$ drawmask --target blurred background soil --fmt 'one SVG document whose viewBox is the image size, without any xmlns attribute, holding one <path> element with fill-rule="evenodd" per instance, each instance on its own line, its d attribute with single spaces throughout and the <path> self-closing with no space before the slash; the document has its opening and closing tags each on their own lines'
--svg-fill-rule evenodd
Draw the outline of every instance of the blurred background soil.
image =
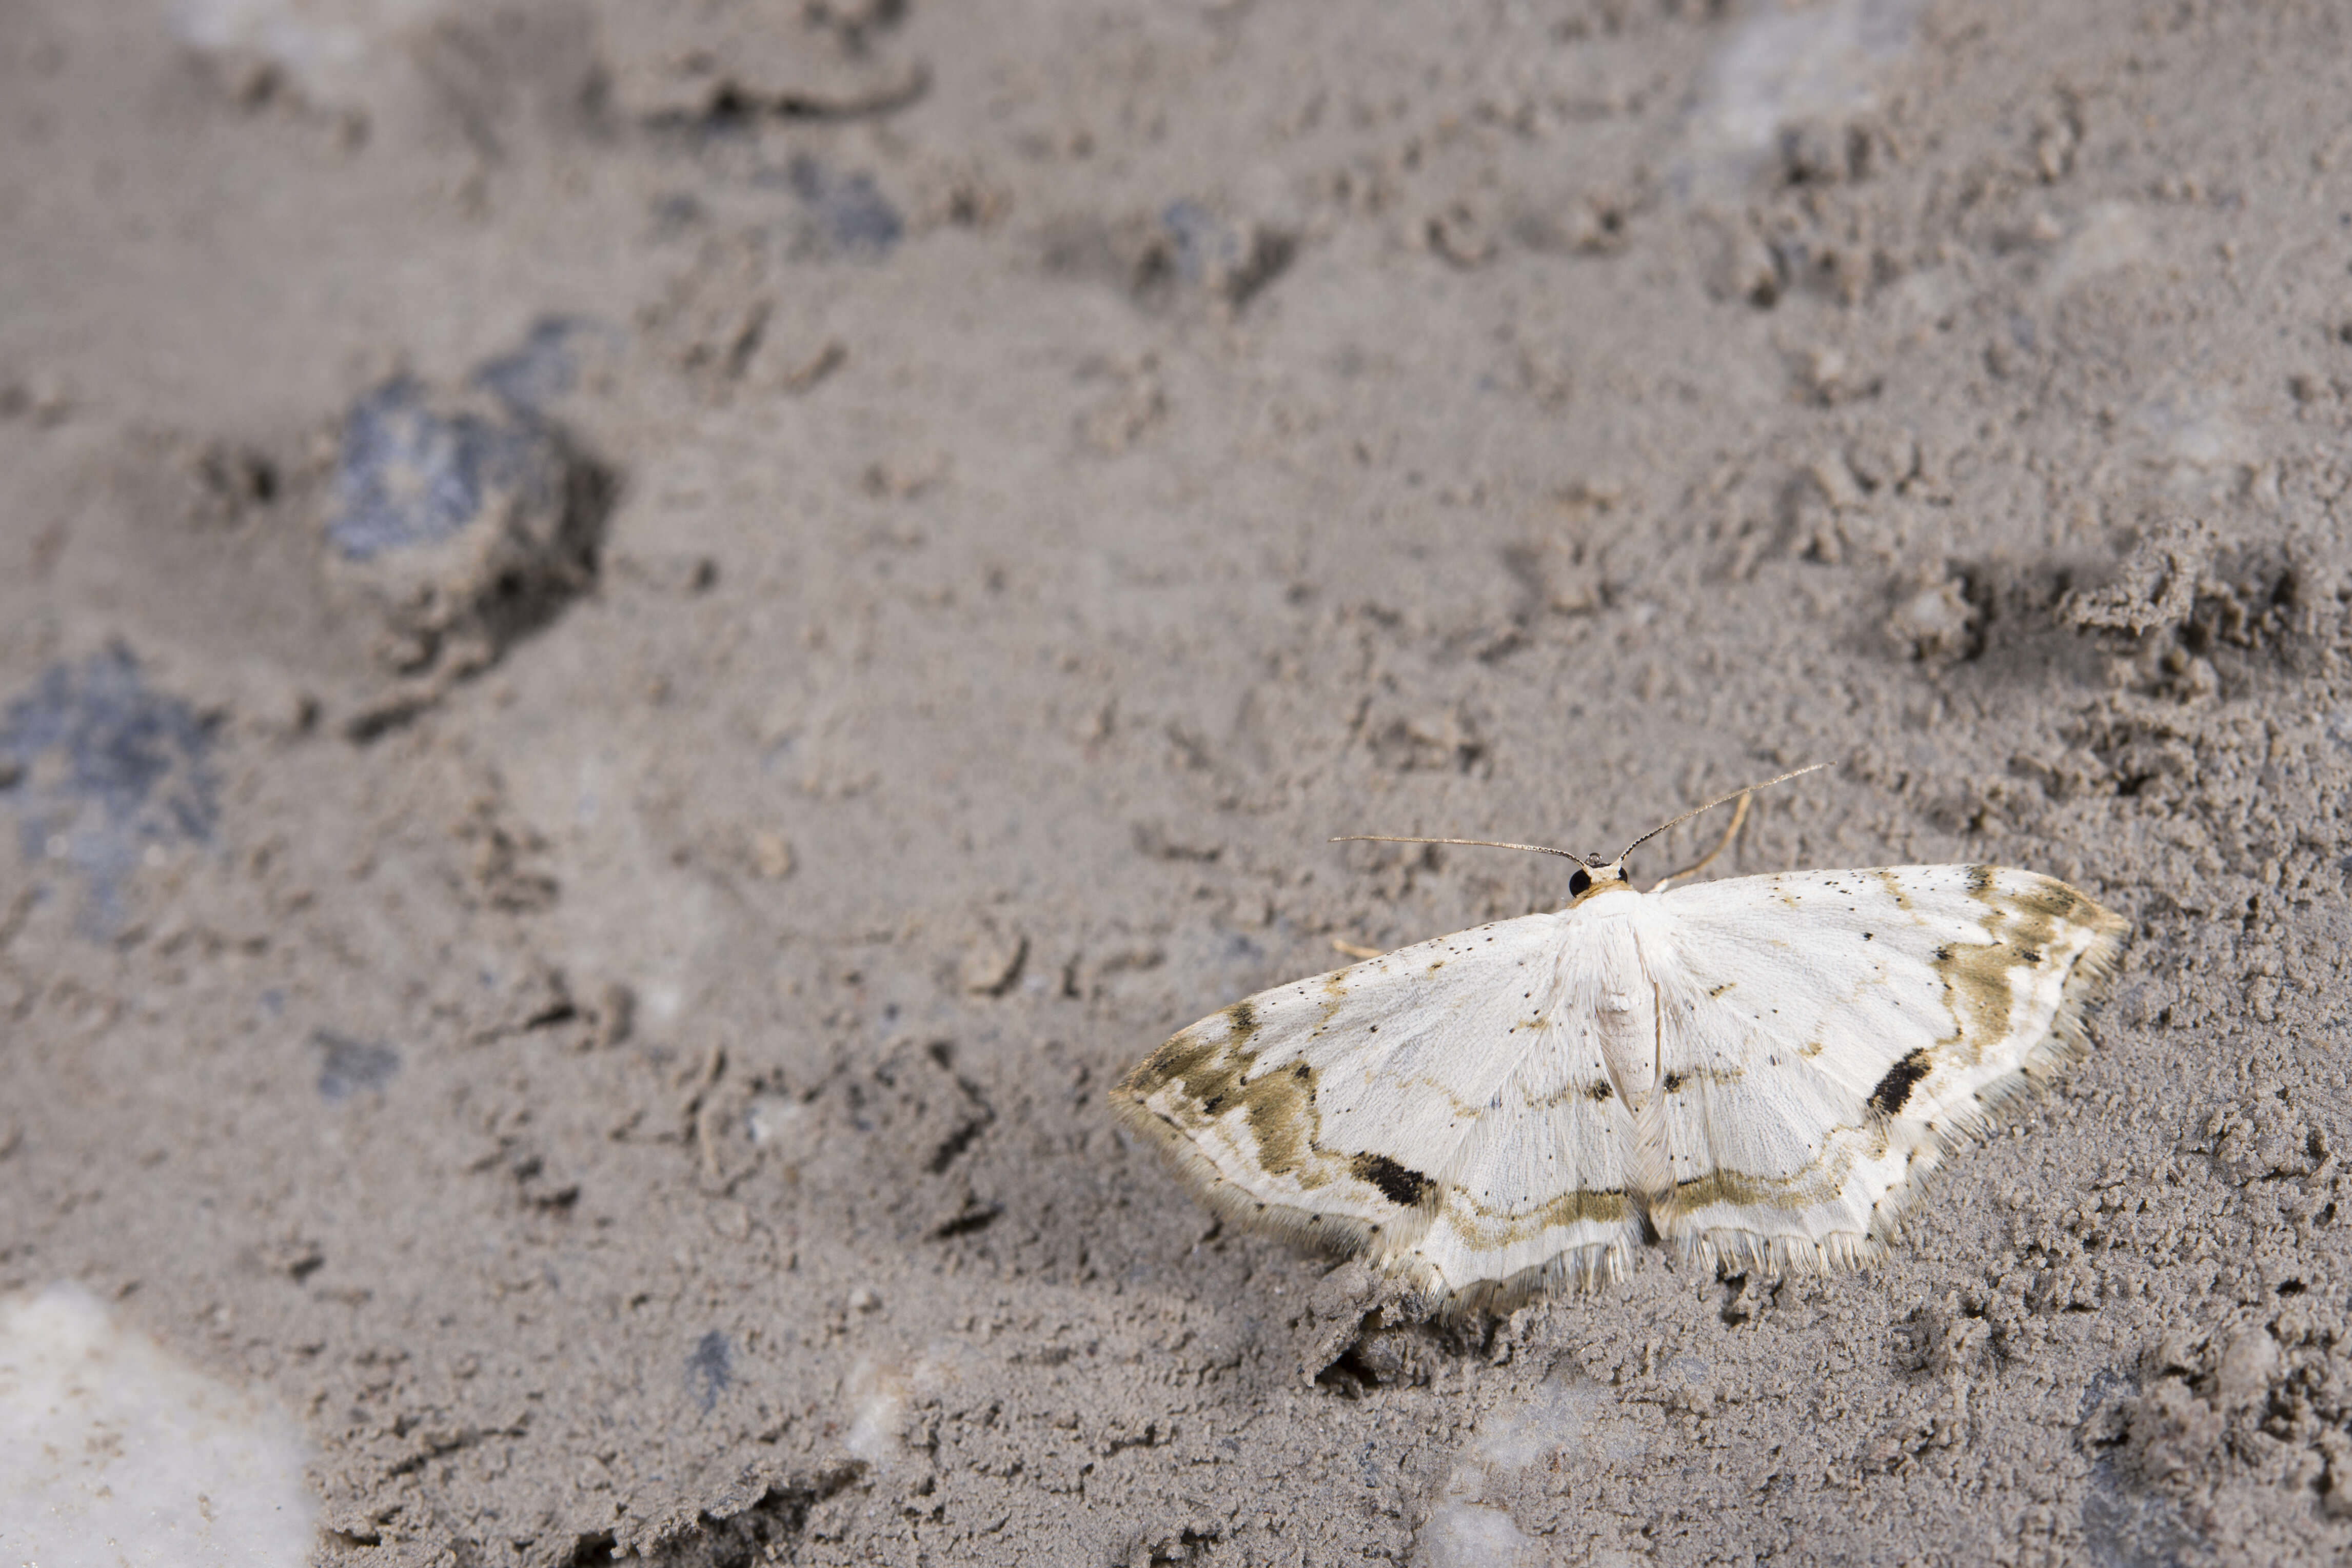
<svg viewBox="0 0 2352 1568">
<path fill-rule="evenodd" d="M 1867 0 L 956 5 L 928 0 L 460 5 L 449 0 L 0 1 L 0 1292 L 74 1280 L 213 1375 L 272 1392 L 303 1426 L 327 1564 L 1133 1563 L 2326 1563 L 2351 1550 L 2351 836 L 2352 15 L 2339 5 Z M 2139 925 L 2096 1055 L 2011 1134 L 1960 1157 L 1882 1269 L 1828 1280 L 1699 1271 L 1653 1249 L 1620 1287 L 1458 1330 L 1397 1320 L 1364 1275 L 1219 1229 L 1105 1115 L 1105 1087 L 1172 1029 L 1277 980 L 1563 897 L 1556 862 L 1325 839 L 1366 831 L 1616 845 L 1708 792 L 1817 758 L 1837 767 L 1759 801 L 1727 871 L 1987 859 L 2065 876 Z"/>
</svg>

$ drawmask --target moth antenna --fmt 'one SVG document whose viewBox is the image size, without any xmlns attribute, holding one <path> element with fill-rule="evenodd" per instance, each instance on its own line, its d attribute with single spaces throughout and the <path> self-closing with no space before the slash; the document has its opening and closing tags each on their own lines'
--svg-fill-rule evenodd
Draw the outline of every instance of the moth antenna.
<svg viewBox="0 0 2352 1568">
<path fill-rule="evenodd" d="M 1816 763 L 1787 772 L 1775 778 L 1733 790 L 1689 810 L 1636 839 L 1620 853 L 1619 861 L 1646 841 L 1698 815 L 1753 792 L 1828 767 L 1828 763 Z"/>
<path fill-rule="evenodd" d="M 1329 838 L 1328 842 L 1362 841 L 1489 847 L 1543 853 L 1568 858 L 1585 865 L 1596 863 L 1575 852 L 1548 846 L 1486 841 L 1476 841 L 1454 838 L 1433 838 L 1380 835 L 1344 835 Z"/>
<path fill-rule="evenodd" d="M 1662 892 L 1674 883 L 1701 871 L 1729 846 L 1738 833 L 1750 808 L 1753 794 L 1742 791 L 1729 823 L 1713 848 L 1697 861 L 1677 870 L 1661 879 L 1648 890 L 1654 894 Z"/>
</svg>

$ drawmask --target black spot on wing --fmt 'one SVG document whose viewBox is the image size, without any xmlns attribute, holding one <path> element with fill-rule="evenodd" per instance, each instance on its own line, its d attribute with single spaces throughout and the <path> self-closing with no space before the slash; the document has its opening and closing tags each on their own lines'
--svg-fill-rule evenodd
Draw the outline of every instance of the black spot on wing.
<svg viewBox="0 0 2352 1568">
<path fill-rule="evenodd" d="M 1928 1074 L 1932 1066 L 1924 1047 L 1913 1051 L 1893 1065 L 1873 1091 L 1868 1100 L 1869 1106 L 1881 1114 L 1891 1117 L 1899 1113 L 1917 1083 Z"/>
<path fill-rule="evenodd" d="M 1436 1185 L 1428 1177 L 1382 1155 L 1365 1153 L 1355 1156 L 1349 1168 L 1356 1176 L 1377 1188 L 1391 1202 L 1401 1207 L 1417 1207 L 1433 1191 Z"/>
</svg>

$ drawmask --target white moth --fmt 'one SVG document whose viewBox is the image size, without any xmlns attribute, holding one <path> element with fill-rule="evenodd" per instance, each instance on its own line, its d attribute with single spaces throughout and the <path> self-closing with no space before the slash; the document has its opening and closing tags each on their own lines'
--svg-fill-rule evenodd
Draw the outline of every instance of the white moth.
<svg viewBox="0 0 2352 1568">
<path fill-rule="evenodd" d="M 1224 1219 L 1370 1259 L 1425 1306 L 1501 1311 L 1534 1296 L 1608 1279 L 1654 1237 L 1700 1260 L 1792 1269 L 1863 1264 L 1875 1254 L 1946 1150 L 1988 1130 L 1998 1113 L 2089 1047 L 2081 1015 L 2110 980 L 2129 923 L 2062 882 L 1995 865 L 1927 865 L 1760 875 L 1639 892 L 1623 871 L 1618 857 L 1578 856 L 1565 908 L 1473 928 L 1258 994 L 1183 1030 L 1129 1073 L 1110 1096 L 1123 1124 L 1155 1146 L 1206 1206 Z"/>
</svg>

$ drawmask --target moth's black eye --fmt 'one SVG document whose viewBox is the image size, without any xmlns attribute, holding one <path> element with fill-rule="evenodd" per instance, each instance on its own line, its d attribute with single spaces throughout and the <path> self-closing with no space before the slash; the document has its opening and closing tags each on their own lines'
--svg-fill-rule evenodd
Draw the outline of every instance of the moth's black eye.
<svg viewBox="0 0 2352 1568">
<path fill-rule="evenodd" d="M 1571 874 L 1568 885 L 1571 895 L 1580 895 L 1591 886 L 1592 880 L 1588 871 L 1580 868 Z"/>
</svg>

